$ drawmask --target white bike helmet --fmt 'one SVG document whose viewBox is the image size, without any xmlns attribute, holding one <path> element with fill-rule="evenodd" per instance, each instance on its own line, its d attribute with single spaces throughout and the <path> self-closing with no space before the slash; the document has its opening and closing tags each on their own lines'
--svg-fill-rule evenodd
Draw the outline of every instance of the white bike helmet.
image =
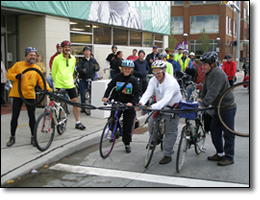
<svg viewBox="0 0 260 200">
<path fill-rule="evenodd" d="M 161 69 L 165 69 L 166 67 L 166 62 L 162 60 L 157 60 L 153 62 L 151 66 L 152 69 L 160 68 Z"/>
</svg>

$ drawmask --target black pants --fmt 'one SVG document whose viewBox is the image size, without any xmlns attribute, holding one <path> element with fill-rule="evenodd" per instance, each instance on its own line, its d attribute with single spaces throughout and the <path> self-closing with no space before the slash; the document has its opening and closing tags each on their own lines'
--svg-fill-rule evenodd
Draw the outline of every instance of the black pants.
<svg viewBox="0 0 260 200">
<path fill-rule="evenodd" d="M 136 113 L 134 109 L 129 109 L 127 110 L 119 111 L 119 119 L 123 112 L 123 136 L 122 140 L 125 145 L 129 145 L 132 140 L 131 131 L 132 133 L 132 128 L 134 124 L 134 120 Z M 115 112 L 116 111 L 111 111 L 111 113 L 110 117 L 114 116 Z"/>
<path fill-rule="evenodd" d="M 18 124 L 18 120 L 20 113 L 20 112 L 23 102 L 21 98 L 18 98 L 14 97 L 13 100 L 12 107 L 12 111 L 11 128 L 11 136 L 15 136 L 16 129 Z M 29 118 L 29 124 L 31 131 L 31 135 L 33 136 L 34 127 L 36 122 L 35 115 L 35 108 L 34 106 L 30 106 L 26 105 Z M 34 103 L 35 101 L 35 99 L 25 99 L 30 103 Z"/>
</svg>

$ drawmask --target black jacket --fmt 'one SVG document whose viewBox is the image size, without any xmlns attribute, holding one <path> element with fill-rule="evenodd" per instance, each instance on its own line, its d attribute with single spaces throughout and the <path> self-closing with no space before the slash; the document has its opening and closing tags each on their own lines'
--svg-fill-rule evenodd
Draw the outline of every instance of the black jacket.
<svg viewBox="0 0 260 200">
<path fill-rule="evenodd" d="M 77 66 L 77 70 L 79 74 L 79 78 L 81 78 L 83 80 L 90 79 L 94 79 L 95 77 L 95 71 L 99 71 L 100 69 L 100 67 L 95 58 L 91 57 L 88 61 L 85 57 L 80 59 L 78 64 Z"/>
<path fill-rule="evenodd" d="M 132 78 L 127 85 L 123 90 L 115 99 L 115 100 L 120 102 L 125 103 L 131 102 L 134 106 L 135 105 L 138 103 L 139 93 L 139 86 L 137 80 L 132 75 L 128 76 L 124 76 L 124 74 L 122 73 L 118 73 L 120 74 L 115 75 L 113 79 L 109 83 L 104 95 L 105 98 L 108 98 L 110 93 L 111 91 L 112 93 L 112 89 L 115 88 L 118 90 L 116 91 L 120 90 L 120 89 L 128 79 L 128 78 L 132 77 Z"/>
<path fill-rule="evenodd" d="M 121 72 L 119 67 L 120 67 L 123 60 L 119 59 L 121 58 L 116 57 L 111 64 L 111 68 L 115 71 L 115 74 L 117 74 Z"/>
<path fill-rule="evenodd" d="M 151 64 L 153 64 L 149 62 L 151 58 L 154 62 L 155 61 L 153 52 L 149 54 L 148 54 L 145 59 L 147 62 L 149 67 L 148 74 L 152 74 Z M 159 53 L 158 51 L 155 57 L 158 57 L 159 59 Z"/>
</svg>

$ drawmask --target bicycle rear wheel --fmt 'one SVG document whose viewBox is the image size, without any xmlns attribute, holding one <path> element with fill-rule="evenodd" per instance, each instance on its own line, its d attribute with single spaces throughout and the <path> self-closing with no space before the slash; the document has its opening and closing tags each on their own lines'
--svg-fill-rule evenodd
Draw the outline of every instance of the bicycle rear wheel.
<svg viewBox="0 0 260 200">
<path fill-rule="evenodd" d="M 59 116 L 57 116 L 57 120 L 59 124 L 57 126 L 57 130 L 59 135 L 61 135 L 66 131 L 67 119 L 67 115 L 66 111 L 62 108 L 60 108 L 59 111 Z M 61 103 L 64 105 L 61 105 L 65 107 L 66 105 L 65 103 Z"/>
<path fill-rule="evenodd" d="M 88 89 L 86 89 L 83 94 L 84 98 L 86 104 L 91 104 L 91 97 L 90 90 Z M 90 115 L 90 109 L 86 109 L 86 107 L 84 110 L 86 115 Z"/>
<path fill-rule="evenodd" d="M 53 140 L 55 132 L 55 128 L 53 119 L 49 110 L 46 112 L 42 113 L 37 120 L 35 125 L 34 132 L 34 138 L 35 144 L 38 150 L 43 151 L 47 150 L 51 144 Z"/>
<path fill-rule="evenodd" d="M 205 132 L 204 130 L 200 130 L 199 132 L 198 130 L 197 136 L 195 140 L 196 141 L 195 146 L 195 152 L 198 156 L 201 152 L 203 152 L 205 151 L 204 147 L 206 136 Z"/>
<path fill-rule="evenodd" d="M 117 128 L 115 124 L 115 120 L 116 119 L 112 118 L 110 119 L 109 119 L 104 128 L 100 139 L 100 143 L 99 148 L 101 157 L 104 158 L 104 159 L 108 157 L 112 151 L 113 148 L 116 140 L 116 135 L 114 130 L 117 130 L 114 128 Z"/>
<path fill-rule="evenodd" d="M 147 148 L 146 154 L 145 157 L 144 166 L 146 169 L 149 165 L 153 155 L 154 151 L 156 147 L 157 143 L 155 139 L 156 136 L 158 132 L 158 128 L 156 124 L 153 128 L 152 133 L 150 136 L 148 144 L 146 148 Z"/>
<path fill-rule="evenodd" d="M 184 126 L 182 130 L 180 139 L 177 153 L 176 166 L 176 171 L 179 173 L 182 169 L 186 161 L 186 157 L 189 144 L 190 136 L 190 130 L 187 129 L 187 126 Z"/>
</svg>

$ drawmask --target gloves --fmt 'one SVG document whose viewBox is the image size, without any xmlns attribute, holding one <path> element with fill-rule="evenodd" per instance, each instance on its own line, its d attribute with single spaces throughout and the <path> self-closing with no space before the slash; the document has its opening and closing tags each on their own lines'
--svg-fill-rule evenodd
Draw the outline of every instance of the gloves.
<svg viewBox="0 0 260 200">
<path fill-rule="evenodd" d="M 15 78 L 19 80 L 21 80 L 22 73 L 20 73 L 16 75 Z"/>
</svg>

